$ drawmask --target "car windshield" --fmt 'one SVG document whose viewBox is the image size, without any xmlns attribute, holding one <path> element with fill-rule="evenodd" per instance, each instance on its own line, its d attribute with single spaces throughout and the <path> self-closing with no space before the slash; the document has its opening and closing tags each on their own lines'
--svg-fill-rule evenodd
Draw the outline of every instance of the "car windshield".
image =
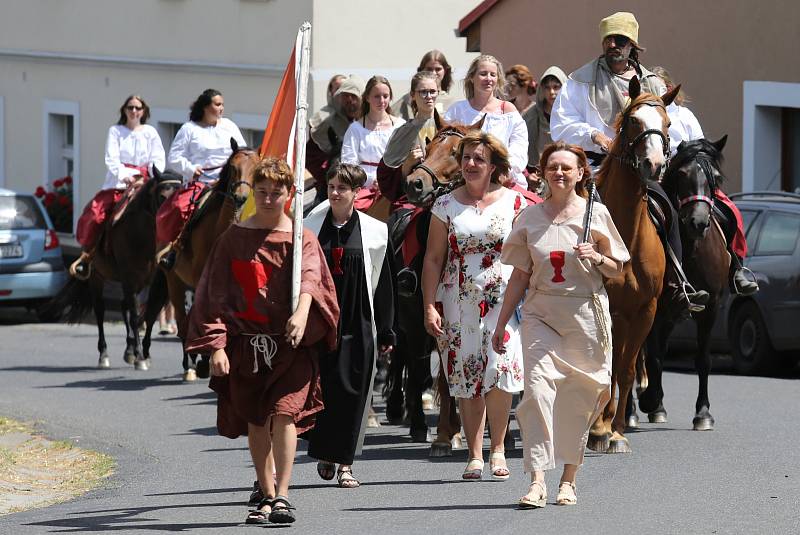
<svg viewBox="0 0 800 535">
<path fill-rule="evenodd" d="M 32 197 L 0 196 L 0 230 L 33 229 L 47 229 L 47 224 L 38 205 Z"/>
</svg>

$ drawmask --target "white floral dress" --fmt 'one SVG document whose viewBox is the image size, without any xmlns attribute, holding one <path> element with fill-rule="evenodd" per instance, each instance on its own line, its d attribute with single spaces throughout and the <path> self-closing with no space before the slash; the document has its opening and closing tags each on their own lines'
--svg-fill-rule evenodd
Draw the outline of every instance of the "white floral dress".
<svg viewBox="0 0 800 535">
<path fill-rule="evenodd" d="M 519 392 L 523 390 L 522 352 L 517 318 L 513 316 L 506 327 L 506 354 L 500 355 L 494 352 L 491 345 L 491 339 L 501 307 L 507 284 L 513 268 L 500 263 L 500 255 L 504 241 L 510 232 L 514 218 L 528 203 L 519 192 L 504 188 L 501 198 L 480 211 L 474 206 L 461 204 L 450 194 L 442 195 L 433 205 L 432 214 L 446 224 L 448 229 L 448 255 L 437 292 L 437 307 L 442 317 L 443 335 L 437 339 L 440 354 L 446 371 L 450 395 L 460 398 L 475 398 L 485 395 L 492 387 L 509 392 Z"/>
</svg>

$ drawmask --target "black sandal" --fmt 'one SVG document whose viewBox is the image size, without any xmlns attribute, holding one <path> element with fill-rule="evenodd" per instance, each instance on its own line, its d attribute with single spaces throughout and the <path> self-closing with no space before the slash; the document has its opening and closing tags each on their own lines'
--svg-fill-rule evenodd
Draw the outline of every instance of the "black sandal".
<svg viewBox="0 0 800 535">
<path fill-rule="evenodd" d="M 333 463 L 325 461 L 319 461 L 317 464 L 317 470 L 318 474 L 322 479 L 327 481 L 331 480 L 335 477 L 336 473 L 336 465 Z"/>
<path fill-rule="evenodd" d="M 295 522 L 295 516 L 292 511 L 296 509 L 291 505 L 286 496 L 281 496 L 279 495 L 273 499 L 271 503 L 272 509 L 268 516 L 269 522 L 277 524 L 289 524 Z"/>
<path fill-rule="evenodd" d="M 272 514 L 272 506 L 273 498 L 269 497 L 264 497 L 257 505 L 256 509 L 248 513 L 245 523 L 259 525 L 269 524 L 271 522 L 270 518 Z M 266 506 L 270 506 L 270 511 L 265 511 L 261 509 Z"/>
<path fill-rule="evenodd" d="M 248 506 L 254 507 L 258 505 L 264 498 L 263 492 L 257 479 L 253 484 L 253 489 L 250 495 L 248 502 Z"/>
</svg>

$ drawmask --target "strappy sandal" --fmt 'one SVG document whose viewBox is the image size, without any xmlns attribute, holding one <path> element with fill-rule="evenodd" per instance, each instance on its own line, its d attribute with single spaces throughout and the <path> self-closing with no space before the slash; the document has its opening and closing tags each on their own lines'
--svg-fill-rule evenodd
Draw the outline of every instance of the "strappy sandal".
<svg viewBox="0 0 800 535">
<path fill-rule="evenodd" d="M 556 501 L 556 505 L 576 505 L 577 501 L 576 488 L 575 483 L 565 481 L 561 481 L 559 485 L 559 489 Z"/>
<path fill-rule="evenodd" d="M 269 523 L 280 524 L 289 524 L 295 522 L 296 518 L 293 512 L 295 509 L 288 500 L 286 496 L 277 495 L 271 502 L 272 509 L 268 517 Z"/>
<path fill-rule="evenodd" d="M 508 480 L 510 476 L 510 472 L 507 466 L 506 459 L 503 452 L 495 452 L 490 454 L 489 459 L 491 478 L 494 480 L 503 481 Z"/>
<path fill-rule="evenodd" d="M 341 466 L 337 472 L 337 480 L 339 488 L 356 488 L 360 486 L 360 482 L 352 476 L 352 468 L 349 467 L 343 468 Z"/>
<path fill-rule="evenodd" d="M 470 459 L 462 475 L 462 479 L 474 481 L 482 479 L 482 474 L 484 466 L 484 462 L 482 459 L 474 458 Z"/>
<path fill-rule="evenodd" d="M 253 484 L 253 489 L 250 495 L 248 502 L 248 506 L 257 506 L 265 497 L 263 492 L 257 479 Z"/>
<path fill-rule="evenodd" d="M 520 509 L 532 509 L 543 508 L 546 504 L 547 491 L 543 481 L 535 481 L 530 484 L 528 493 L 519 500 L 518 505 Z M 532 500 L 530 497 L 534 491 L 534 487 L 538 487 L 541 491 Z"/>
<path fill-rule="evenodd" d="M 319 461 L 317 464 L 317 470 L 318 474 L 322 479 L 327 481 L 331 480 L 335 477 L 336 473 L 336 468 L 335 464 L 330 462 L 324 461 Z"/>
<path fill-rule="evenodd" d="M 271 523 L 270 518 L 272 514 L 272 507 L 273 497 L 263 497 L 257 506 L 255 510 L 249 512 L 244 523 L 249 524 L 262 525 Z M 270 508 L 269 512 L 262 509 L 267 506 L 271 507 Z"/>
</svg>

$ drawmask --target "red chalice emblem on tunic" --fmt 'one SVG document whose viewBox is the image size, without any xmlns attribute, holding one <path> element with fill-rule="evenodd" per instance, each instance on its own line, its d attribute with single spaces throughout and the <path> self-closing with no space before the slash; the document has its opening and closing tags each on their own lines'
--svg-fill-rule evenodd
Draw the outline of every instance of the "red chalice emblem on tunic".
<svg viewBox="0 0 800 535">
<path fill-rule="evenodd" d="M 562 274 L 562 270 L 565 264 L 565 251 L 550 251 L 550 262 L 554 269 L 554 275 L 551 282 L 560 283 L 565 282 L 565 279 Z"/>
<path fill-rule="evenodd" d="M 270 278 L 273 266 L 269 264 L 266 265 L 257 261 L 250 261 L 233 259 L 231 263 L 231 268 L 234 278 L 241 288 L 247 307 L 245 311 L 238 311 L 234 313 L 236 317 L 261 323 L 269 322 L 268 317 L 256 311 L 254 304 L 258 296 L 259 289 L 265 286 Z"/>
<path fill-rule="evenodd" d="M 344 249 L 343 247 L 335 247 L 331 249 L 331 254 L 334 265 L 333 269 L 332 274 L 339 275 L 345 274 L 344 273 L 341 266 L 341 261 L 343 257 Z"/>
</svg>

